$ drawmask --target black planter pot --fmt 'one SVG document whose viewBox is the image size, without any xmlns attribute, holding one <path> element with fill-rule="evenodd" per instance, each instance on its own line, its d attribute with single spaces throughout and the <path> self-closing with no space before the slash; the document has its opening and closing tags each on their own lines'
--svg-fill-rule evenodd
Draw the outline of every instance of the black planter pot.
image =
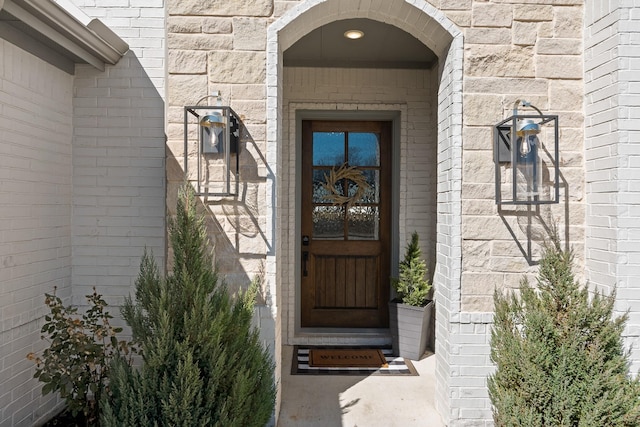
<svg viewBox="0 0 640 427">
<path fill-rule="evenodd" d="M 429 301 L 427 305 L 423 307 L 417 307 L 395 302 L 389 302 L 389 318 L 394 354 L 404 358 L 415 360 L 419 360 L 426 350 L 428 343 L 432 342 L 430 335 L 432 313 L 434 305 L 434 301 Z"/>
</svg>

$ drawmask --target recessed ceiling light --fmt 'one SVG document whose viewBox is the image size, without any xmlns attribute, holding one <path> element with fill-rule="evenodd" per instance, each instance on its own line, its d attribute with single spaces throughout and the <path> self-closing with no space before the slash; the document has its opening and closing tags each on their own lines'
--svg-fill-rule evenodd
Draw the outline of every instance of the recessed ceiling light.
<svg viewBox="0 0 640 427">
<path fill-rule="evenodd" d="M 362 38 L 364 36 L 364 32 L 359 30 L 349 30 L 345 32 L 344 35 L 346 38 L 354 40 Z"/>
</svg>

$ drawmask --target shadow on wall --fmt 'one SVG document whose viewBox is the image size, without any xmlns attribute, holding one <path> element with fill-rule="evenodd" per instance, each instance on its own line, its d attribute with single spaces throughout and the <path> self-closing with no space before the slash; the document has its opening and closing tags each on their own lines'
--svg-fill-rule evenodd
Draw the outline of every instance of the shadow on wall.
<svg viewBox="0 0 640 427">
<path fill-rule="evenodd" d="M 106 67 L 104 73 L 90 66 L 76 66 L 74 106 L 73 175 L 73 285 L 74 303 L 85 304 L 84 295 L 90 294 L 94 285 L 110 304 L 120 305 L 126 295 L 130 294 L 139 271 L 139 264 L 145 248 L 152 250 L 160 267 L 165 265 L 165 157 L 164 100 L 134 52 L 129 51 L 116 65 Z"/>
<path fill-rule="evenodd" d="M 541 244 L 547 241 L 552 234 L 554 229 L 558 230 L 559 236 L 563 236 L 566 251 L 571 250 L 570 231 L 570 201 L 569 185 L 561 172 L 559 176 L 561 193 L 564 199 L 564 204 L 558 204 L 559 208 L 555 209 L 550 205 L 521 205 L 507 209 L 498 205 L 498 212 L 504 224 L 529 266 L 538 266 L 540 253 L 534 250 L 534 244 Z M 515 217 L 520 233 L 516 232 L 506 217 Z M 558 215 L 553 214 L 559 209 Z"/>
<path fill-rule="evenodd" d="M 214 260 L 219 270 L 220 277 L 224 280 L 230 292 L 234 293 L 241 289 L 246 289 L 253 280 L 258 280 L 261 285 L 254 315 L 254 325 L 259 328 L 262 341 L 269 347 L 274 357 L 275 323 L 270 308 L 273 296 L 269 294 L 264 282 L 264 266 L 266 254 L 271 252 L 270 240 L 265 233 L 264 213 L 265 187 L 270 171 L 264 156 L 245 126 L 241 122 L 239 151 L 240 161 L 238 194 L 234 196 L 198 197 L 198 212 L 204 216 Z M 167 210 L 172 217 L 175 213 L 177 193 L 184 180 L 183 162 L 177 159 L 174 153 L 167 149 Z M 172 257 L 170 246 L 167 256 L 170 265 Z M 188 160 L 191 169 L 191 159 Z"/>
</svg>

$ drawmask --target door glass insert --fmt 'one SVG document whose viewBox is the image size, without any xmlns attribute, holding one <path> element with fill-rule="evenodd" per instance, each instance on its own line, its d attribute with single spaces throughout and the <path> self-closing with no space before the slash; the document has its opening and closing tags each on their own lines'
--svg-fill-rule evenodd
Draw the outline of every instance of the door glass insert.
<svg viewBox="0 0 640 427">
<path fill-rule="evenodd" d="M 348 216 L 348 229 L 349 231 L 348 240 L 378 240 L 379 238 L 378 232 L 379 218 L 378 206 L 354 206 L 349 209 Z"/>
<path fill-rule="evenodd" d="M 313 132 L 312 143 L 312 196 L 313 238 L 321 240 L 379 240 L 380 169 L 380 135 L 374 132 L 318 132 Z M 347 177 L 340 176 L 337 171 L 348 171 Z"/>
<path fill-rule="evenodd" d="M 324 205 L 316 206 L 315 205 L 312 213 L 313 231 L 314 238 L 328 240 L 342 240 L 344 237 L 344 207 L 340 206 Z"/>
<path fill-rule="evenodd" d="M 313 162 L 314 166 L 339 166 L 343 164 L 345 160 L 345 138 L 346 134 L 343 132 L 314 132 L 313 137 Z"/>
<path fill-rule="evenodd" d="M 373 133 L 353 132 L 349 134 L 349 144 L 348 161 L 351 166 L 380 166 L 380 154 L 378 137 L 379 136 Z"/>
</svg>

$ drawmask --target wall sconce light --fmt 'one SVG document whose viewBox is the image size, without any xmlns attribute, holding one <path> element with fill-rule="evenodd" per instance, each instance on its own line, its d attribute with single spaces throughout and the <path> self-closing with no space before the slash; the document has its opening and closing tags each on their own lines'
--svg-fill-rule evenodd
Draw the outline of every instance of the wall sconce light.
<svg viewBox="0 0 640 427">
<path fill-rule="evenodd" d="M 229 196 L 238 194 L 239 156 L 239 127 L 240 121 L 237 114 L 228 106 L 223 106 L 221 94 L 218 90 L 212 95 L 205 96 L 198 101 L 195 106 L 184 106 L 184 169 L 188 180 L 194 183 L 196 194 L 203 196 Z M 210 98 L 216 99 L 215 105 L 198 105 Z M 196 167 L 194 171 L 189 169 L 189 164 L 195 161 Z"/>
<path fill-rule="evenodd" d="M 501 205 L 535 205 L 559 203 L 559 138 L 558 115 L 544 115 L 538 108 L 523 100 L 517 100 L 514 104 L 513 115 L 494 126 L 494 148 L 496 204 Z M 536 114 L 519 114 L 518 106 L 535 110 Z"/>
</svg>

